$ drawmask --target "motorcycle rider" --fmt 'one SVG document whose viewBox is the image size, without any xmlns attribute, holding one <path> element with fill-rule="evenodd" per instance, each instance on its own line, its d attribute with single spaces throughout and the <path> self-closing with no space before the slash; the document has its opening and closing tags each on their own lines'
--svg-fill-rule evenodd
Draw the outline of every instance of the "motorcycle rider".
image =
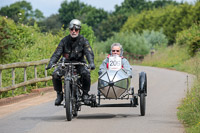
<svg viewBox="0 0 200 133">
<path fill-rule="evenodd" d="M 107 68 L 109 61 L 109 57 L 113 55 L 117 55 L 121 57 L 122 59 L 122 69 L 124 69 L 129 76 L 132 77 L 132 68 L 129 63 L 127 59 L 123 57 L 123 49 L 121 44 L 119 43 L 113 43 L 111 46 L 111 53 L 110 51 L 111 55 L 110 53 L 100 66 L 99 71 L 99 75 L 100 75 L 105 72 L 108 68 Z"/>
<path fill-rule="evenodd" d="M 93 70 L 95 69 L 94 59 L 94 55 L 91 47 L 87 39 L 83 37 L 83 36 L 79 34 L 81 29 L 81 22 L 77 19 L 72 19 L 69 25 L 70 34 L 64 37 L 60 42 L 55 51 L 51 57 L 48 65 L 46 69 L 50 69 L 51 68 L 53 64 L 57 63 L 62 55 L 66 62 L 67 61 L 77 61 L 81 62 L 86 63 L 86 60 L 84 58 L 85 55 L 89 65 L 90 69 Z M 88 69 L 84 66 L 77 66 L 77 71 L 81 76 L 82 85 L 83 93 L 82 97 L 84 101 L 85 105 L 89 103 L 89 95 L 88 93 L 90 89 L 91 80 L 90 77 L 90 73 Z M 59 67 L 55 69 L 52 75 L 52 78 L 54 89 L 57 93 L 57 97 L 55 101 L 55 105 L 60 105 L 63 100 L 63 98 L 62 83 L 61 78 L 64 74 Z"/>
</svg>

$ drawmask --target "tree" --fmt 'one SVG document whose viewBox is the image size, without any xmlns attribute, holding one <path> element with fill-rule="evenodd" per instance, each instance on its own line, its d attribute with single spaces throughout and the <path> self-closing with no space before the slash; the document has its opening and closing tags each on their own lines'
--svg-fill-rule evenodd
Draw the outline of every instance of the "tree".
<svg viewBox="0 0 200 133">
<path fill-rule="evenodd" d="M 98 31 L 98 29 L 102 21 L 107 19 L 108 15 L 108 13 L 102 9 L 97 9 L 93 7 L 87 6 L 89 7 L 85 7 L 81 13 L 80 16 L 75 17 L 79 19 L 83 22 L 81 23 L 86 23 L 88 25 L 92 27 L 93 31 L 94 31 L 96 36 L 99 36 Z"/>
<path fill-rule="evenodd" d="M 60 21 L 59 15 L 58 14 L 55 14 L 51 15 L 51 16 L 47 18 L 42 21 L 39 22 L 39 27 L 40 27 L 42 32 L 49 32 L 49 31 L 53 33 L 51 34 L 56 34 L 61 28 L 62 27 L 62 23 Z"/>
<path fill-rule="evenodd" d="M 38 9 L 36 9 L 33 13 L 33 17 L 37 19 L 36 20 L 40 21 L 45 18 L 44 17 L 44 16 L 42 12 Z"/>
<path fill-rule="evenodd" d="M 99 25 L 97 30 L 96 31 L 97 39 L 102 41 L 106 41 L 108 37 L 109 38 L 113 36 L 115 32 L 119 32 L 121 27 L 125 22 L 127 19 L 127 17 L 123 15 L 119 14 L 117 15 L 111 15 L 106 19 L 103 20 Z"/>
<path fill-rule="evenodd" d="M 78 13 L 86 6 L 85 4 L 80 2 L 80 0 L 75 0 L 70 2 L 66 2 L 68 1 L 66 0 L 61 4 L 61 8 L 59 10 L 59 14 L 61 22 L 64 24 L 64 28 L 66 28 L 68 24 L 69 24 L 72 19 L 77 18 L 75 17 L 80 14 Z"/>
<path fill-rule="evenodd" d="M 99 39 L 104 41 L 110 37 L 114 35 L 114 32 L 119 32 L 119 31 L 127 20 L 129 16 L 133 16 L 139 14 L 144 11 L 147 10 L 152 10 L 152 9 L 166 6 L 170 4 L 171 5 L 178 5 L 178 3 L 170 0 L 158 0 L 153 2 L 144 0 L 124 0 L 120 6 L 116 5 L 115 7 L 115 11 L 111 13 L 107 19 L 101 22 L 98 29 L 98 34 L 96 34 Z"/>
<path fill-rule="evenodd" d="M 102 9 L 97 9 L 91 6 L 85 4 L 81 2 L 79 1 L 81 0 L 75 0 L 70 2 L 66 2 L 68 1 L 66 0 L 61 4 L 61 8 L 59 10 L 60 21 L 64 24 L 64 28 L 68 28 L 67 27 L 71 20 L 76 18 L 80 20 L 81 22 L 86 24 L 90 26 L 91 26 L 95 33 L 96 36 L 98 31 L 99 30 L 97 30 L 100 23 L 108 17 L 108 13 Z"/>
<path fill-rule="evenodd" d="M 27 23 L 29 19 L 39 19 L 44 18 L 43 14 L 40 10 L 36 9 L 35 11 L 32 11 L 32 7 L 30 3 L 23 0 L 24 1 L 21 1 L 14 3 L 9 6 L 2 7 L 0 10 L 0 15 L 4 16 L 8 16 L 7 17 L 12 19 L 16 22 L 22 22 Z"/>
<path fill-rule="evenodd" d="M 152 10 L 142 12 L 141 14 L 130 16 L 126 22 L 123 26 L 121 30 L 121 32 L 127 31 L 140 32 L 140 33 L 145 29 L 158 31 L 162 28 L 163 29 L 163 33 L 166 35 L 169 40 L 169 45 L 173 44 L 175 41 L 175 39 L 176 33 L 188 28 L 195 22 L 199 22 L 199 17 L 197 17 L 199 14 L 199 8 L 200 2 L 198 2 L 194 5 L 190 5 L 186 3 L 178 6 L 168 5 L 168 6 L 164 8 L 160 8 Z"/>
</svg>

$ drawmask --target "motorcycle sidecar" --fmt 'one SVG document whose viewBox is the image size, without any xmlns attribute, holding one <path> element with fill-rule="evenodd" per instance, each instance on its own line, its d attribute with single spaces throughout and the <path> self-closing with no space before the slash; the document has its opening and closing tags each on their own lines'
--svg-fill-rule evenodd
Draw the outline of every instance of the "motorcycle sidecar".
<svg viewBox="0 0 200 133">
<path fill-rule="evenodd" d="M 131 79 L 131 77 L 123 70 L 125 69 L 121 69 L 117 70 L 108 70 L 100 75 L 98 79 L 98 85 L 97 87 L 98 91 L 97 98 L 98 102 L 97 103 L 97 107 L 137 107 L 138 103 L 138 95 L 140 98 L 140 108 L 141 116 L 144 116 L 145 114 L 145 107 L 146 105 L 145 98 L 147 94 L 147 79 L 146 74 L 145 72 L 141 72 L 139 76 L 139 85 L 138 94 L 135 94 L 134 91 L 134 87 L 130 87 Z M 101 99 L 130 99 L 130 103 L 124 104 L 115 104 L 114 106 L 110 104 L 103 104 L 101 105 L 100 103 Z"/>
</svg>

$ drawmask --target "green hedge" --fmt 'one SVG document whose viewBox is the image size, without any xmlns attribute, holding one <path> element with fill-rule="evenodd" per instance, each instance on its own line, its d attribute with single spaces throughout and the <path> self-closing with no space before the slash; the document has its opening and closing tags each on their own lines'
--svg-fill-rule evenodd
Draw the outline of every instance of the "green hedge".
<svg viewBox="0 0 200 133">
<path fill-rule="evenodd" d="M 188 28 L 194 23 L 200 21 L 200 2 L 196 2 L 195 5 L 191 5 L 186 3 L 178 6 L 169 5 L 169 6 L 152 10 L 145 11 L 137 15 L 133 15 L 129 17 L 125 24 L 123 26 L 121 30 L 121 32 L 128 31 L 140 32 L 140 33 L 145 29 L 153 30 L 157 31 L 161 29 L 162 27 L 164 33 L 167 37 L 169 41 L 169 44 L 174 44 L 175 40 L 176 33 Z"/>
<path fill-rule="evenodd" d="M 183 30 L 183 31 L 178 33 L 176 39 L 176 44 L 180 46 L 183 46 L 188 48 L 188 53 L 192 56 L 194 56 L 199 50 L 200 52 L 200 24 L 193 24 L 189 29 Z"/>
</svg>

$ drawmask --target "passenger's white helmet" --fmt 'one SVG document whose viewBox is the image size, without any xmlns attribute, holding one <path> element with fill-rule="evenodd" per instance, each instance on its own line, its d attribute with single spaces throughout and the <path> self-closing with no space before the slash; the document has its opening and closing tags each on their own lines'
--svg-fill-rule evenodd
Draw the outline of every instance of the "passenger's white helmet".
<svg viewBox="0 0 200 133">
<path fill-rule="evenodd" d="M 75 28 L 80 30 L 81 28 L 81 23 L 78 19 L 75 19 L 71 20 L 71 21 L 69 25 L 69 29 Z"/>
</svg>

